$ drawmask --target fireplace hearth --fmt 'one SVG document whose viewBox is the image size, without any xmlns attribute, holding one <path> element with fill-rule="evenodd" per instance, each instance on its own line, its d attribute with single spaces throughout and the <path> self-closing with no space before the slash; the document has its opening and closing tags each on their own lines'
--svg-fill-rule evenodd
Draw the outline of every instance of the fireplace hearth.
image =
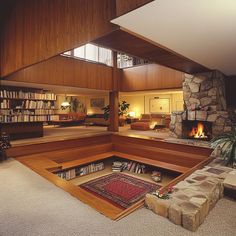
<svg viewBox="0 0 236 236">
<path fill-rule="evenodd" d="M 171 114 L 171 118 L 170 129 L 171 133 L 174 137 L 181 138 L 199 140 L 209 140 L 225 132 L 231 131 L 232 127 L 232 116 L 229 112 L 227 108 L 225 92 L 225 75 L 216 70 L 211 72 L 203 73 L 193 75 L 185 74 L 183 84 L 183 89 L 184 111 L 173 111 Z"/>
<path fill-rule="evenodd" d="M 183 120 L 182 123 L 182 138 L 189 139 L 204 140 L 209 141 L 207 140 L 211 140 L 212 136 L 212 122 L 202 121 L 195 120 L 193 121 L 187 120 Z"/>
</svg>

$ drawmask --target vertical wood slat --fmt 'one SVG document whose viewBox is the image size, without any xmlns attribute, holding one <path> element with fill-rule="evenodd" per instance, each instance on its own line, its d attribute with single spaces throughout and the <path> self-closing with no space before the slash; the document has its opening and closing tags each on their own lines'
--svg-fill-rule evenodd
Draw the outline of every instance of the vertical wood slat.
<svg viewBox="0 0 236 236">
<path fill-rule="evenodd" d="M 183 78 L 184 73 L 156 64 L 146 64 L 148 65 L 136 66 L 138 67 L 128 68 L 123 70 L 121 91 L 131 91 L 146 90 L 163 89 L 182 88 Z"/>
<path fill-rule="evenodd" d="M 141 7 L 141 6 L 153 1 L 154 0 L 116 0 L 116 15 L 118 16 L 128 13 L 130 11 L 134 10 L 139 7 Z"/>
</svg>

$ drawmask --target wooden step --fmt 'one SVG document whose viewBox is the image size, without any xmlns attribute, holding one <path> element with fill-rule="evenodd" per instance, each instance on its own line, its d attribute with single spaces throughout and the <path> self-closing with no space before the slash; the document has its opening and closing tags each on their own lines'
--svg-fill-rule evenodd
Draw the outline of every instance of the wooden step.
<svg viewBox="0 0 236 236">
<path fill-rule="evenodd" d="M 67 169 L 78 166 L 83 165 L 100 160 L 108 158 L 113 156 L 114 155 L 113 152 L 108 152 L 104 153 L 92 156 L 87 157 L 80 159 L 75 160 L 62 163 L 61 162 L 62 170 Z"/>
<path fill-rule="evenodd" d="M 101 154 L 88 157 L 72 161 L 61 163 L 62 169 L 62 170 L 90 163 L 96 161 L 108 158 L 114 156 L 115 156 L 119 157 L 138 162 L 169 170 L 180 173 L 184 173 L 188 171 L 191 168 L 189 168 L 182 166 L 171 164 L 155 160 L 153 160 L 146 158 L 134 155 L 131 155 L 120 152 L 112 151 L 114 152 L 108 152 Z"/>
<path fill-rule="evenodd" d="M 184 166 L 188 167 L 192 167 L 200 162 L 206 158 L 196 159 L 198 158 L 191 157 L 191 154 L 189 154 L 181 153 L 166 149 L 161 149 L 154 147 L 145 146 L 139 145 L 132 145 L 121 143 L 122 144 L 118 143 L 113 145 L 115 151 L 121 152 L 133 155 L 140 156 L 153 160 L 156 160 L 169 163 L 171 164 Z"/>
<path fill-rule="evenodd" d="M 75 138 L 65 139 L 62 137 L 58 138 L 58 140 L 54 141 L 46 141 L 45 142 L 43 138 L 41 143 L 35 143 L 34 144 L 33 139 L 31 144 L 24 144 L 14 145 L 9 149 L 7 151 L 8 156 L 11 157 L 17 157 L 36 154 L 40 155 L 45 152 L 50 152 L 68 149 L 81 148 L 85 146 L 90 146 L 103 144 L 107 143 L 111 143 L 111 134 L 104 134 L 100 135 L 96 134 L 97 135 L 94 134 L 87 137 L 81 137 Z"/>
<path fill-rule="evenodd" d="M 178 165 L 176 165 L 160 161 L 156 160 L 154 160 L 147 158 L 134 155 L 132 155 L 120 152 L 113 151 L 113 155 L 130 160 L 135 161 L 146 164 L 158 167 L 169 170 L 180 173 L 184 173 L 188 171 L 190 168 Z"/>
</svg>

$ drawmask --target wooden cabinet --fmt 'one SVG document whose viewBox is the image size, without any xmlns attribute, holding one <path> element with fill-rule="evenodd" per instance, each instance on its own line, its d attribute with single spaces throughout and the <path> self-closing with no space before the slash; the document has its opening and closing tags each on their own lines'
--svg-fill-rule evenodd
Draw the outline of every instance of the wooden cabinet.
<svg viewBox="0 0 236 236">
<path fill-rule="evenodd" d="M 22 139 L 27 138 L 42 137 L 43 135 L 43 122 L 15 122 L 13 123 L 0 123 L 0 133 L 5 133 L 10 135 L 10 140 Z"/>
</svg>

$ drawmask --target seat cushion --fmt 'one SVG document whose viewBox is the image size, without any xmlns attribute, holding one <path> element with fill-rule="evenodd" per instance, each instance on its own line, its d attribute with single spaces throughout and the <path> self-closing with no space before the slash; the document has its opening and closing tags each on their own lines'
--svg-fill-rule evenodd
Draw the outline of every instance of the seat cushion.
<svg viewBox="0 0 236 236">
<path fill-rule="evenodd" d="M 140 130 L 145 131 L 146 130 L 150 130 L 149 123 L 150 122 L 133 122 L 135 123 L 131 123 L 131 129 L 134 130 Z"/>
</svg>

